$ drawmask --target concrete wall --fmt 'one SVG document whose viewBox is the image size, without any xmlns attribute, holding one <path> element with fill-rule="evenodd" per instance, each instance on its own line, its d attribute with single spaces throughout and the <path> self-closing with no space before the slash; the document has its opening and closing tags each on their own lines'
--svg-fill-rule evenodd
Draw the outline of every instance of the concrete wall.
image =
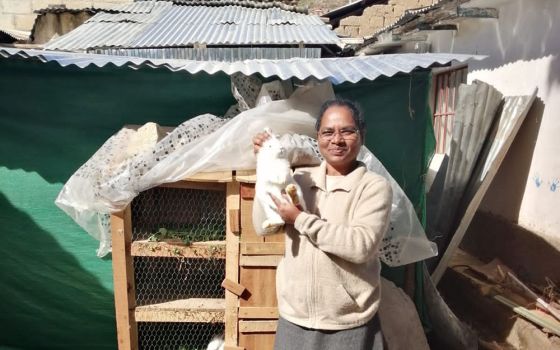
<svg viewBox="0 0 560 350">
<path fill-rule="evenodd" d="M 108 6 L 112 6 L 124 3 L 132 2 L 134 0 L 106 0 L 102 1 L 92 0 L 0 0 L 0 28 L 7 29 L 14 29 L 28 31 L 32 29 L 36 17 L 35 10 L 47 8 L 49 4 L 56 5 L 64 4 L 68 8 L 104 7 Z"/>
<path fill-rule="evenodd" d="M 471 6 L 492 6 L 499 9 L 499 19 L 467 20 L 460 22 L 458 31 L 437 32 L 429 35 L 433 52 L 450 52 L 489 55 L 487 59 L 469 64 L 469 81 L 478 79 L 493 85 L 506 95 L 530 94 L 533 88 L 538 87 L 537 99 L 519 132 L 488 192 L 482 203 L 480 210 L 508 221 L 537 234 L 556 248 L 560 249 L 560 60 L 560 1 L 554 0 L 477 0 L 471 2 Z"/>
<path fill-rule="evenodd" d="M 339 34 L 355 37 L 371 35 L 380 29 L 394 23 L 397 19 L 401 17 L 406 9 L 418 8 L 428 6 L 438 1 L 436 0 L 389 0 L 388 5 L 374 5 L 365 9 L 362 16 L 351 16 L 344 19 L 340 22 L 340 26 L 335 30 Z"/>
</svg>

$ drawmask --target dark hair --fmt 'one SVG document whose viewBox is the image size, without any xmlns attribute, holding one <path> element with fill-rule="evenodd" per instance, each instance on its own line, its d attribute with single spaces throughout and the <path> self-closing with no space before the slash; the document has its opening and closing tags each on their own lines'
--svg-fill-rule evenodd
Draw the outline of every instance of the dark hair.
<svg viewBox="0 0 560 350">
<path fill-rule="evenodd" d="M 325 112 L 329 108 L 334 106 L 345 107 L 350 111 L 354 122 L 363 140 L 366 129 L 366 123 L 359 106 L 355 103 L 349 100 L 337 97 L 323 103 L 319 112 L 319 116 L 316 122 L 315 126 L 317 131 L 319 131 L 321 122 Z"/>
</svg>

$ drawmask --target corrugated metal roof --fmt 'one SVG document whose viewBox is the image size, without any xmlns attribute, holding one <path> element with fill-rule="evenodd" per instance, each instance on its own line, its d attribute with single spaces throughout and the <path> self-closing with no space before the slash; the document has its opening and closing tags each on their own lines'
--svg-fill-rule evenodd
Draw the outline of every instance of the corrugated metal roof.
<svg viewBox="0 0 560 350">
<path fill-rule="evenodd" d="M 179 4 L 194 6 L 230 6 L 230 5 L 247 7 L 252 8 L 270 8 L 275 7 L 290 11 L 303 13 L 307 13 L 308 9 L 304 6 L 297 6 L 297 0 L 272 1 L 266 0 L 260 0 L 262 1 L 254 0 L 173 0 L 174 3 Z"/>
<path fill-rule="evenodd" d="M 116 13 L 106 12 L 102 12 L 97 14 L 83 24 L 94 23 L 103 23 L 101 22 L 111 23 L 130 22 L 147 24 L 156 22 L 163 14 L 167 10 L 169 10 L 172 6 L 172 2 L 162 2 L 144 1 L 146 2 L 141 2 L 130 5 L 122 5 L 115 9 Z M 144 4 L 142 7 L 135 4 Z"/>
<path fill-rule="evenodd" d="M 130 45 L 134 47 L 158 47 L 201 43 L 209 45 L 244 45 L 297 44 L 301 42 L 307 44 L 340 44 L 337 35 L 316 16 L 301 15 L 276 8 L 266 9 L 245 8 L 237 6 L 217 7 L 219 8 L 205 7 L 178 6 L 167 12 L 160 21 L 139 35 Z"/>
<path fill-rule="evenodd" d="M 123 7 L 130 12 L 120 13 L 99 13 L 75 30 L 48 43 L 44 47 L 50 50 L 83 51 L 90 49 L 111 47 L 132 48 L 191 46 L 195 44 L 240 46 L 238 45 L 254 45 L 325 44 L 342 45 L 337 35 L 318 17 L 291 12 L 276 8 L 259 9 L 236 6 L 208 7 L 202 6 L 187 6 L 173 5 L 168 2 L 144 2 L 152 5 L 151 11 L 137 12 L 131 13 L 132 9 Z"/>
<path fill-rule="evenodd" d="M 75 65 L 82 68 L 92 65 L 102 67 L 110 63 L 119 66 L 127 66 L 134 69 L 145 66 L 156 68 L 162 67 L 174 71 L 185 71 L 192 74 L 203 72 L 210 74 L 221 72 L 230 75 L 239 72 L 246 75 L 259 74 L 265 77 L 278 77 L 285 80 L 291 78 L 304 79 L 312 77 L 320 80 L 328 79 L 335 84 L 347 82 L 357 82 L 363 79 L 372 80 L 382 76 L 392 76 L 400 72 L 408 73 L 417 68 L 428 68 L 435 65 L 447 64 L 453 61 L 464 62 L 470 59 L 482 60 L 485 56 L 458 54 L 430 53 L 424 54 L 404 54 L 311 59 L 295 58 L 284 60 L 252 60 L 233 62 L 170 60 L 147 59 L 128 57 L 54 51 L 30 50 L 22 50 L 7 48 L 0 48 L 0 56 L 7 58 L 33 58 L 45 62 L 55 61 L 62 66 Z"/>
<path fill-rule="evenodd" d="M 296 57 L 309 58 L 321 58 L 321 48 L 311 48 L 307 47 L 301 48 L 277 47 L 211 47 L 207 48 L 177 47 L 171 48 L 139 48 L 127 49 L 119 48 L 97 49 L 90 53 L 125 56 L 132 56 L 137 58 L 158 59 L 178 59 L 195 60 L 218 61 L 226 61 L 230 62 L 257 59 L 287 59 Z"/>
<path fill-rule="evenodd" d="M 284 2 L 278 1 L 263 1 L 241 0 L 173 0 L 172 3 L 193 6 L 208 6 L 212 7 L 229 6 L 241 6 L 251 8 L 271 8 L 275 7 L 288 11 L 303 13 L 309 13 L 306 7 L 296 5 L 297 1 L 288 1 Z M 144 9 L 142 3 L 151 1 L 136 0 L 135 2 L 127 4 L 94 4 L 94 6 L 82 7 L 78 7 L 73 3 L 48 5 L 48 7 L 33 11 L 40 14 L 49 13 L 64 13 L 68 12 L 72 13 L 85 11 L 92 12 L 100 12 L 98 11 L 113 12 L 118 11 L 118 12 L 141 13 Z"/>
<path fill-rule="evenodd" d="M 0 27 L 0 32 L 1 32 L 7 35 L 16 40 L 25 40 L 29 39 L 31 33 L 27 31 L 24 31 L 12 29 L 1 29 Z"/>
<path fill-rule="evenodd" d="M 63 13 L 68 12 L 72 13 L 84 11 L 93 12 L 98 12 L 102 11 L 106 12 L 135 13 L 150 13 L 154 5 L 154 1 L 138 1 L 124 4 L 113 4 L 97 5 L 86 7 L 77 7 L 71 1 L 68 5 L 64 4 L 57 5 L 57 4 L 50 5 L 46 8 L 35 10 L 34 12 L 39 14 L 52 13 Z"/>
</svg>

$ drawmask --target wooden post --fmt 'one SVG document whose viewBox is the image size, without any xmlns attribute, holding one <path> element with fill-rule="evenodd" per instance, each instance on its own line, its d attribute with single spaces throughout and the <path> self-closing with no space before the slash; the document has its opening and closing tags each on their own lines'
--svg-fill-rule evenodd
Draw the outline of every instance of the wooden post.
<svg viewBox="0 0 560 350">
<path fill-rule="evenodd" d="M 112 247 L 112 259 L 114 283 L 114 291 L 116 315 L 118 347 L 119 350 L 134 350 L 138 349 L 138 337 L 137 326 L 134 315 L 136 303 L 135 298 L 135 288 L 133 268 L 133 263 L 130 249 L 131 245 L 132 237 L 131 210 L 130 205 L 122 212 L 111 215 Z"/>
<path fill-rule="evenodd" d="M 239 215 L 227 215 L 226 222 L 226 269 L 225 278 L 231 281 L 239 282 L 239 235 L 238 237 L 240 222 L 231 222 L 239 219 Z M 238 346 L 238 316 L 237 312 L 238 304 L 238 296 L 226 289 L 225 294 L 225 342 L 226 346 Z M 229 214 L 233 210 L 240 210 L 240 187 L 237 181 L 227 182 L 226 196 L 226 209 Z"/>
</svg>

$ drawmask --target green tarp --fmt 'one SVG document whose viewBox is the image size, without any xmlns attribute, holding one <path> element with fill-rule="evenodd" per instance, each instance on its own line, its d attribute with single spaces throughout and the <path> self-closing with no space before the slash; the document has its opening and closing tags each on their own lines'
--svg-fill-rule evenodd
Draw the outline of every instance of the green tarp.
<svg viewBox="0 0 560 350">
<path fill-rule="evenodd" d="M 97 258 L 95 253 L 98 243 L 54 205 L 54 200 L 65 182 L 108 138 L 126 124 L 141 124 L 150 121 L 167 126 L 177 125 L 189 118 L 204 113 L 223 114 L 234 101 L 231 95 L 229 77 L 224 74 L 209 75 L 204 72 L 196 75 L 144 68 L 136 71 L 115 66 L 79 68 L 26 60 L 0 58 L 0 218 L 2 239 L 0 245 L 0 349 L 117 349 L 113 297 L 111 260 Z M 337 86 L 336 93 L 361 103 L 368 122 L 367 143 L 401 185 L 423 217 L 423 174 L 434 145 L 427 103 L 430 79 L 428 70 L 411 74 L 367 82 Z M 397 282 L 403 279 L 402 269 L 385 269 L 384 273 Z"/>
</svg>

